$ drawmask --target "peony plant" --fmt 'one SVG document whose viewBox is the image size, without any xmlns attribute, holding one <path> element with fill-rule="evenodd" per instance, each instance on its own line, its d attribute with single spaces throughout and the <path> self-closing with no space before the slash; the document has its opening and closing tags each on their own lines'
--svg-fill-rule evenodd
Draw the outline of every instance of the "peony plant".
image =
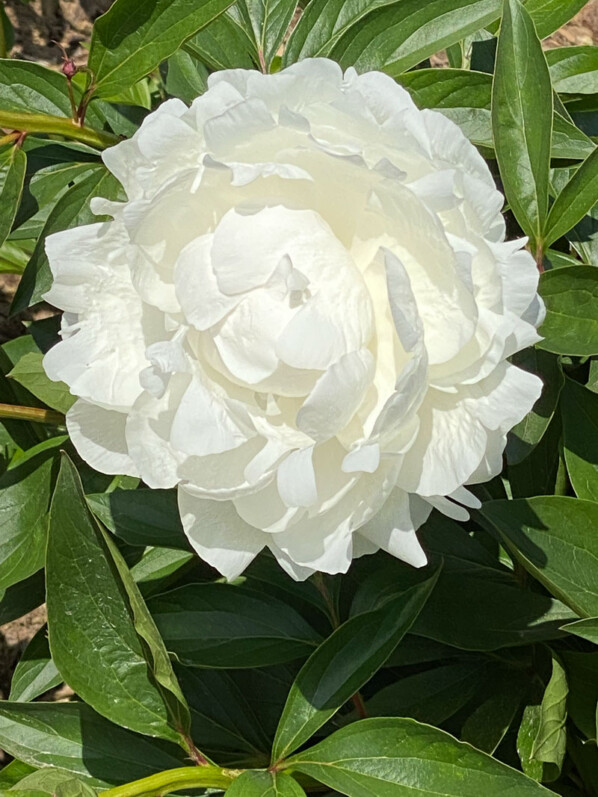
<svg viewBox="0 0 598 797">
<path fill-rule="evenodd" d="M 598 614 L 598 258 L 595 232 L 598 168 L 592 121 L 597 90 L 594 47 L 543 48 L 541 41 L 570 19 L 585 2 L 471 0 L 360 2 L 353 0 L 154 0 L 116 0 L 94 26 L 86 67 L 64 55 L 61 71 L 12 57 L 0 58 L 0 268 L 21 275 L 12 310 L 19 314 L 45 300 L 46 314 L 0 347 L 0 519 L 0 624 L 45 604 L 48 619 L 21 656 L 0 706 L 0 745 L 8 760 L 0 771 L 0 791 L 62 797 L 155 797 L 173 792 L 240 797 L 388 797 L 581 796 L 595 793 Z M 2 10 L 0 44 L 9 56 L 10 20 Z M 70 688 L 65 702 L 50 699 L 61 683 Z M 429 59 L 444 50 L 449 66 L 434 67 Z"/>
</svg>

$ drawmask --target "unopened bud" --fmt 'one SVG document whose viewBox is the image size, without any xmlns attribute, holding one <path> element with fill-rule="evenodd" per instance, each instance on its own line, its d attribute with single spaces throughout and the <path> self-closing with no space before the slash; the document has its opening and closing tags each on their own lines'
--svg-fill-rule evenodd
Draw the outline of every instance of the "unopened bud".
<svg viewBox="0 0 598 797">
<path fill-rule="evenodd" d="M 77 71 L 77 67 L 72 59 L 66 58 L 63 63 L 62 71 L 70 81 Z"/>
</svg>

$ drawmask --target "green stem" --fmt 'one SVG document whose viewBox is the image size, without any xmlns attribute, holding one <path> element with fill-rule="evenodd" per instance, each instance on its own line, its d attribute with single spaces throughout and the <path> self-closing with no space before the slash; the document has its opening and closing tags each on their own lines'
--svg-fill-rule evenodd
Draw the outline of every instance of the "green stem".
<svg viewBox="0 0 598 797">
<path fill-rule="evenodd" d="M 544 243 L 542 239 L 538 239 L 536 248 L 535 257 L 537 267 L 539 272 L 542 273 L 544 272 Z"/>
<path fill-rule="evenodd" d="M 4 404 L 0 404 L 0 418 L 20 420 L 26 420 L 35 422 L 56 424 L 62 426 L 65 422 L 65 417 L 61 413 L 51 410 L 22 406 Z"/>
<path fill-rule="evenodd" d="M 17 132 L 10 133 L 0 137 L 0 147 L 16 142 L 20 136 L 20 132 L 16 131 Z"/>
<path fill-rule="evenodd" d="M 104 149 L 118 143 L 120 139 L 112 134 L 95 130 L 91 128 L 80 126 L 70 119 L 63 117 L 40 114 L 33 114 L 0 110 L 0 128 L 15 130 L 31 133 L 40 133 L 55 134 L 72 139 L 99 149 Z"/>
<path fill-rule="evenodd" d="M 136 781 L 101 792 L 101 797 L 160 797 L 171 792 L 183 789 L 204 788 L 208 787 L 225 789 L 229 787 L 233 780 L 241 774 L 242 770 L 231 770 L 218 767 L 195 767 L 183 767 L 164 771 Z"/>
<path fill-rule="evenodd" d="M 328 612 L 330 621 L 334 629 L 338 628 L 340 624 L 340 619 L 335 604 L 335 602 L 329 590 L 323 574 L 319 572 L 316 572 L 313 577 L 313 582 L 316 587 L 324 599 Z"/>
</svg>

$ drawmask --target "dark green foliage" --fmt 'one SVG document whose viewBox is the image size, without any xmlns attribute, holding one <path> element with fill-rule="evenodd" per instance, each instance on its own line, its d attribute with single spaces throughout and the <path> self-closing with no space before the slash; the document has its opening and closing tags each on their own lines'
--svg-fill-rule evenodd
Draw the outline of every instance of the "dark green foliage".
<svg viewBox="0 0 598 797">
<path fill-rule="evenodd" d="M 537 344 L 510 358 L 514 364 L 541 377 L 545 389 L 533 409 L 510 433 L 502 476 L 473 488 L 483 506 L 461 523 L 434 513 L 418 534 L 431 563 L 419 571 L 382 553 L 355 559 L 347 575 L 291 581 L 268 553 L 261 553 L 238 580 L 228 583 L 195 556 L 181 526 L 175 490 L 151 490 L 136 478 L 105 476 L 79 461 L 69 441 L 63 417 L 74 401 L 65 384 L 47 379 L 42 356 L 59 338 L 57 318 L 32 322 L 27 334 L 0 346 L 0 403 L 30 408 L 39 421 L 5 419 L 0 412 L 0 626 L 47 602 L 48 622 L 22 652 L 0 712 L 0 748 L 14 759 L 0 770 L 0 797 L 87 797 L 129 783 L 107 797 L 151 797 L 171 793 L 241 797 L 437 797 L 542 797 L 598 797 L 598 161 L 598 50 L 587 45 L 544 50 L 540 42 L 579 12 L 585 0 L 309 0 L 116 0 L 94 26 L 87 72 L 73 79 L 73 100 L 88 105 L 84 124 L 100 139 L 77 137 L 66 76 L 39 64 L 7 58 L 14 33 L 0 4 L 0 271 L 23 275 L 12 309 L 19 312 L 40 301 L 52 282 L 44 242 L 51 233 L 100 220 L 90 209 L 91 198 L 125 199 L 122 187 L 101 162 L 100 146 L 134 134 L 146 114 L 170 97 L 189 103 L 206 90 L 210 73 L 229 67 L 273 72 L 307 57 L 325 56 L 359 72 L 380 68 L 406 88 L 419 108 L 438 110 L 458 125 L 487 161 L 508 202 L 508 238 L 526 235 L 541 274 L 539 291 L 548 309 Z M 6 136 L 2 114 L 37 114 L 58 120 L 57 132 Z M 48 703 L 38 698 L 64 682 L 75 692 L 71 702 Z M 446 48 L 451 68 L 431 68 L 429 57 Z"/>
</svg>

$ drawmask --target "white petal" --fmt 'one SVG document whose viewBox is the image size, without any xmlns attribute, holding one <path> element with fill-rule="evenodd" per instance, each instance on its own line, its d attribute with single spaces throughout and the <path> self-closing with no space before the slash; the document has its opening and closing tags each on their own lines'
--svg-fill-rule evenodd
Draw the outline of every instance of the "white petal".
<svg viewBox="0 0 598 797">
<path fill-rule="evenodd" d="M 158 398 L 148 393 L 144 393 L 138 398 L 129 415 L 126 425 L 126 433 L 129 450 L 138 466 L 141 477 L 148 486 L 154 488 L 169 488 L 174 486 L 180 481 L 177 471 L 178 466 L 185 460 L 186 454 L 176 449 L 170 442 L 172 423 L 179 405 L 191 379 L 190 375 L 178 373 L 171 378 L 163 395 Z"/>
<path fill-rule="evenodd" d="M 200 457 L 190 455 L 179 467 L 177 473 L 181 480 L 188 483 L 189 488 L 195 495 L 218 500 L 228 500 L 259 491 L 268 480 L 273 478 L 273 474 L 267 472 L 260 474 L 260 478 L 250 483 L 245 476 L 246 467 L 259 453 L 264 448 L 264 441 L 256 437 L 239 447 L 226 452 Z"/>
<path fill-rule="evenodd" d="M 238 515 L 232 503 L 227 501 L 215 501 L 195 496 L 190 488 L 182 484 L 178 490 L 179 509 L 184 530 L 192 546 L 200 556 L 229 580 L 237 578 L 246 568 L 268 542 L 268 536 L 245 523 Z"/>
<path fill-rule="evenodd" d="M 422 512 L 421 502 L 413 502 L 409 495 L 401 490 L 395 489 L 382 507 L 370 521 L 359 528 L 359 534 L 374 543 L 394 556 L 416 567 L 424 567 L 427 563 L 427 558 L 417 538 L 415 531 L 425 520 L 431 510 L 430 506 Z"/>
<path fill-rule="evenodd" d="M 238 304 L 240 297 L 222 294 L 212 267 L 211 254 L 213 235 L 204 235 L 187 244 L 181 252 L 175 267 L 176 294 L 187 321 L 197 329 L 203 331 L 220 321 Z"/>
<path fill-rule="evenodd" d="M 270 130 L 274 127 L 274 121 L 265 104 L 261 99 L 251 99 L 237 104 L 229 108 L 220 115 L 205 122 L 204 127 L 204 136 L 209 150 L 216 154 L 229 152 L 241 143 Z"/>
<path fill-rule="evenodd" d="M 47 300 L 78 316 L 75 325 L 63 327 L 63 340 L 46 355 L 44 365 L 51 379 L 66 381 L 73 394 L 97 403 L 120 409 L 130 407 L 140 393 L 139 372 L 148 365 L 145 355 L 144 326 L 155 321 L 148 308 L 144 308 L 131 282 L 126 235 L 121 224 L 109 222 L 79 227 L 57 233 L 46 238 L 46 249 L 54 278 L 53 288 L 44 296 Z"/>
<path fill-rule="evenodd" d="M 376 471 L 380 462 L 380 447 L 377 442 L 372 444 L 359 446 L 347 454 L 342 463 L 342 470 L 347 473 L 360 472 L 372 473 Z"/>
<path fill-rule="evenodd" d="M 67 428 L 72 441 L 80 456 L 97 471 L 108 474 L 121 474 L 133 476 L 140 475 L 129 453 L 125 436 L 126 414 L 105 409 L 80 399 L 68 410 L 66 418 Z"/>
<path fill-rule="evenodd" d="M 220 453 L 237 447 L 248 440 L 251 433 L 248 423 L 241 417 L 237 403 L 221 394 L 214 383 L 210 384 L 207 379 L 197 372 L 182 397 L 173 419 L 170 439 L 173 446 L 178 450 L 187 454 L 201 456 Z"/>
<path fill-rule="evenodd" d="M 318 381 L 297 415 L 297 427 L 317 441 L 328 440 L 347 425 L 363 400 L 366 391 L 371 383 L 374 367 L 374 358 L 366 348 L 345 355 L 327 370 Z"/>
<path fill-rule="evenodd" d="M 316 503 L 318 497 L 316 485 L 316 480 L 313 462 L 313 447 L 295 451 L 288 455 L 280 464 L 277 471 L 277 487 L 281 498 L 284 504 L 289 507 L 308 507 Z"/>
<path fill-rule="evenodd" d="M 239 294 L 265 284 L 274 272 L 283 256 L 296 249 L 296 240 L 302 238 L 306 232 L 302 224 L 305 213 L 295 212 L 281 205 L 265 208 L 254 214 L 241 213 L 234 209 L 225 214 L 215 231 L 211 255 L 213 267 L 220 290 L 227 295 Z"/>
<path fill-rule="evenodd" d="M 349 530 L 349 519 L 344 519 L 330 529 L 330 521 L 319 518 L 315 519 L 304 518 L 296 523 L 287 531 L 282 531 L 271 538 L 270 548 L 276 554 L 278 549 L 299 566 L 333 574 L 347 572 L 352 559 L 352 536 Z"/>
<path fill-rule="evenodd" d="M 446 516 L 460 522 L 467 522 L 470 518 L 469 512 L 461 506 L 451 501 L 447 498 L 443 496 L 426 496 L 426 501 L 433 507 Z"/>
<path fill-rule="evenodd" d="M 274 374 L 280 364 L 276 351 L 277 338 L 295 312 L 287 303 L 265 288 L 260 288 L 253 291 L 241 300 L 219 327 L 213 338 L 216 347 L 226 367 L 243 384 L 256 385 Z"/>
<path fill-rule="evenodd" d="M 482 502 L 472 493 L 464 487 L 460 487 L 448 496 L 447 497 L 463 505 L 474 509 L 478 509 L 482 506 Z"/>
</svg>

